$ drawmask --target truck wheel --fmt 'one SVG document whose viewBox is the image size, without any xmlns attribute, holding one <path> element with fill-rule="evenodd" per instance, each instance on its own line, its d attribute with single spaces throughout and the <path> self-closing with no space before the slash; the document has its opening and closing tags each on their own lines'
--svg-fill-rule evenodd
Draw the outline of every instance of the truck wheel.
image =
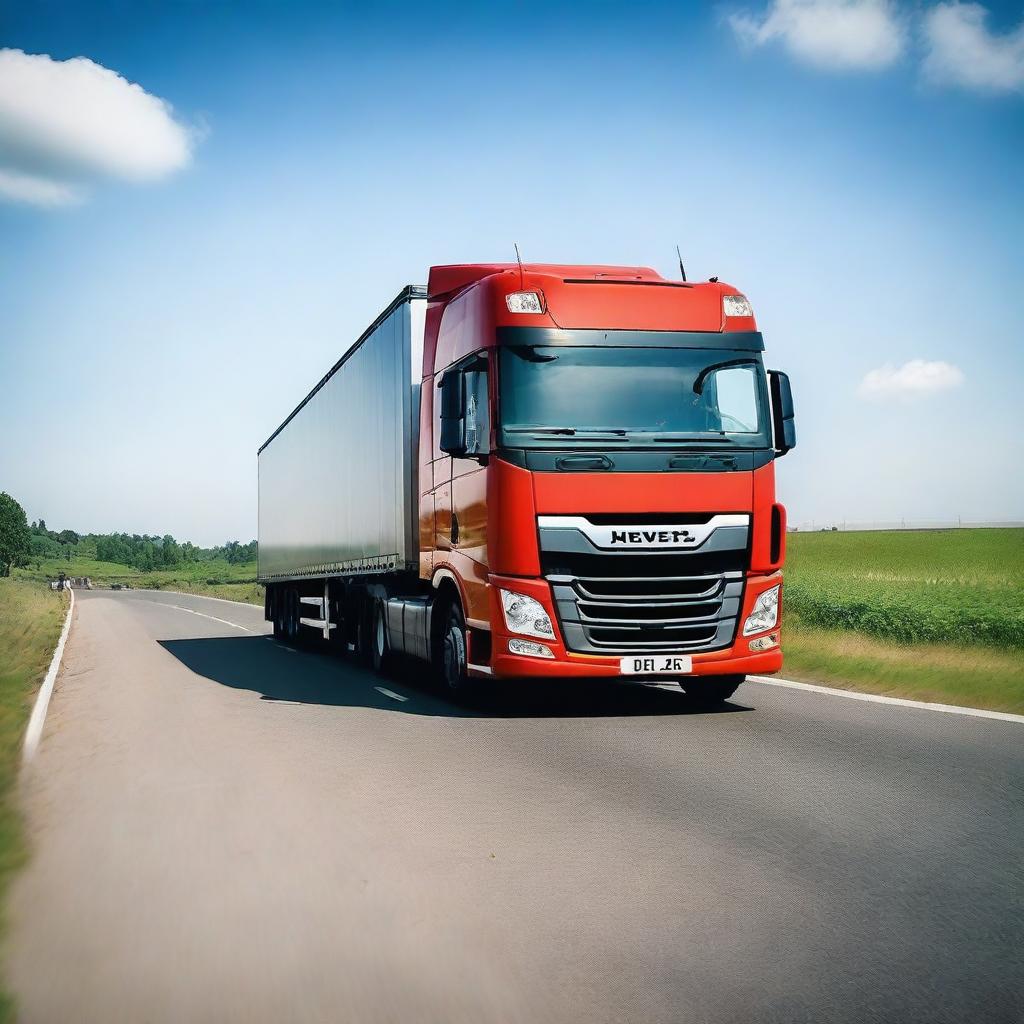
<svg viewBox="0 0 1024 1024">
<path fill-rule="evenodd" d="M 745 675 L 693 677 L 679 681 L 681 686 L 684 691 L 689 702 L 695 706 L 710 707 L 720 704 L 728 700 L 745 680 Z"/>
<path fill-rule="evenodd" d="M 467 653 L 465 620 L 459 604 L 454 601 L 449 607 L 443 633 L 441 637 L 440 666 L 441 677 L 449 691 L 460 696 L 466 696 L 471 691 L 473 682 L 467 674 Z"/>
</svg>

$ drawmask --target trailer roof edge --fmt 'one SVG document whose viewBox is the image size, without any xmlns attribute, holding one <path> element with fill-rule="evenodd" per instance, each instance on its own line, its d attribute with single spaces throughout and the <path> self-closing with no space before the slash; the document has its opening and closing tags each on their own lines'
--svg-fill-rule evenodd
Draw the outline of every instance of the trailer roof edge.
<svg viewBox="0 0 1024 1024">
<path fill-rule="evenodd" d="M 313 388 L 281 423 L 258 449 L 257 455 L 261 454 L 311 399 L 316 395 L 347 360 L 394 310 L 412 298 L 427 298 L 427 290 L 425 286 L 407 285 L 372 322 Z"/>
</svg>

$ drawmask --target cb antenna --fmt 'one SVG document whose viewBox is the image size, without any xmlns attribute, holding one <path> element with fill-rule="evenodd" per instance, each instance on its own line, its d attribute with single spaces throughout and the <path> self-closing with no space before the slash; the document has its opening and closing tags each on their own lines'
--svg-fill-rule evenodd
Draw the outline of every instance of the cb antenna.
<svg viewBox="0 0 1024 1024">
<path fill-rule="evenodd" d="M 523 267 L 519 249 L 517 243 L 514 243 L 514 247 L 520 274 L 520 287 L 524 288 L 524 280 Z"/>
<path fill-rule="evenodd" d="M 679 246 L 677 244 L 676 249 L 682 282 L 686 282 L 687 280 L 686 274 Z"/>
</svg>

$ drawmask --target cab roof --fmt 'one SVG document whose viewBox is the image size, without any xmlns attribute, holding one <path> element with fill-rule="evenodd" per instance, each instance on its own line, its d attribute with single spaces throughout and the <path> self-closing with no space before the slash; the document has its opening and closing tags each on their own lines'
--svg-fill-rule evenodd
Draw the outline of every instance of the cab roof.
<svg viewBox="0 0 1024 1024">
<path fill-rule="evenodd" d="M 717 281 L 671 281 L 649 267 L 600 265 L 489 263 L 436 266 L 430 269 L 427 292 L 429 301 L 445 304 L 467 292 L 481 290 L 480 298 L 496 325 L 547 326 L 566 329 L 581 328 L 632 329 L 715 332 L 757 330 L 753 317 L 724 317 L 721 296 L 739 293 L 733 286 Z M 505 296 L 518 291 L 539 291 L 543 297 L 544 315 L 512 313 L 506 307 Z"/>
</svg>

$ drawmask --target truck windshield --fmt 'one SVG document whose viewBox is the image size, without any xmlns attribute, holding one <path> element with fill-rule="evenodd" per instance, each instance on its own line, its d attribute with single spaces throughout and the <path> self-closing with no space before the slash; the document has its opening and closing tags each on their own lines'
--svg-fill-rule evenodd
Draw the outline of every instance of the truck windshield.
<svg viewBox="0 0 1024 1024">
<path fill-rule="evenodd" d="M 767 385 L 759 352 L 719 349 L 508 345 L 500 349 L 500 412 L 503 443 L 510 447 L 546 447 L 588 440 L 617 445 L 647 445 L 692 442 L 709 446 L 769 447 Z"/>
</svg>

